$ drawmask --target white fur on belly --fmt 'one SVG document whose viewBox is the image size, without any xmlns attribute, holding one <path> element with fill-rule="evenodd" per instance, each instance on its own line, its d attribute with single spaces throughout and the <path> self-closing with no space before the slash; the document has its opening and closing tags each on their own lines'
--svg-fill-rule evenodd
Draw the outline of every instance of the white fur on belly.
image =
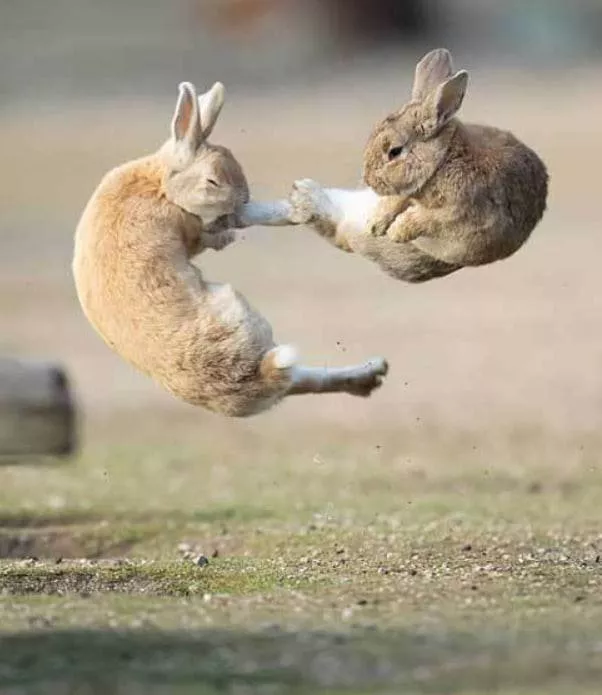
<svg viewBox="0 0 602 695">
<path fill-rule="evenodd" d="M 370 188 L 363 189 L 350 190 L 336 189 L 327 189 L 327 194 L 333 205 L 337 210 L 339 219 L 344 223 L 346 227 L 351 228 L 358 233 L 364 232 L 379 200 L 379 196 Z"/>
</svg>

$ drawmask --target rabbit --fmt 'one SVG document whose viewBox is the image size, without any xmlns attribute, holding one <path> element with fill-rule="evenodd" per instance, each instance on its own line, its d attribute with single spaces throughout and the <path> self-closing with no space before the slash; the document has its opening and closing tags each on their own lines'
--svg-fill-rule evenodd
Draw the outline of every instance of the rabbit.
<svg viewBox="0 0 602 695">
<path fill-rule="evenodd" d="M 254 210 L 243 169 L 228 149 L 207 142 L 224 103 L 225 91 L 220 82 L 198 98 L 193 84 L 182 82 L 168 139 L 156 152 L 124 164 L 106 174 L 85 207 L 76 230 L 72 267 L 77 294 L 85 316 L 104 341 L 121 357 L 183 401 L 229 417 L 246 417 L 265 411 L 290 394 L 338 392 L 367 397 L 380 384 L 389 367 L 381 357 L 361 365 L 337 368 L 312 368 L 299 365 L 293 347 L 274 343 L 271 326 L 231 285 L 209 282 L 190 259 L 207 249 L 221 250 L 233 241 L 236 233 L 231 227 L 239 208 L 246 203 L 250 215 Z M 268 206 L 276 223 L 289 209 Z"/>
<path fill-rule="evenodd" d="M 454 73 L 451 55 L 446 49 L 437 49 L 425 55 L 417 65 L 411 100 L 398 111 L 388 116 L 374 128 L 364 151 L 363 178 L 365 183 L 383 198 L 378 205 L 371 222 L 371 233 L 403 244 L 411 242 L 421 251 L 444 263 L 462 266 L 481 266 L 509 257 L 523 245 L 547 209 L 548 175 L 546 167 L 538 155 L 509 132 L 488 126 L 461 123 L 456 117 L 464 99 L 468 82 L 468 73 L 464 70 Z"/>
<path fill-rule="evenodd" d="M 295 181 L 286 209 L 284 200 L 263 208 L 263 217 L 248 213 L 255 223 L 308 224 L 341 250 L 357 253 L 373 261 L 392 277 L 411 283 L 420 283 L 447 276 L 467 266 L 486 264 L 509 256 L 522 246 L 542 217 L 546 207 L 548 183 L 547 168 L 535 153 L 509 133 L 491 127 L 462 125 L 454 117 L 462 102 L 467 84 L 467 74 L 464 70 L 454 75 L 450 53 L 445 49 L 437 49 L 427 54 L 417 65 L 411 103 L 378 124 L 365 147 L 363 179 L 366 187 L 353 190 L 326 188 L 310 178 Z"/>
</svg>

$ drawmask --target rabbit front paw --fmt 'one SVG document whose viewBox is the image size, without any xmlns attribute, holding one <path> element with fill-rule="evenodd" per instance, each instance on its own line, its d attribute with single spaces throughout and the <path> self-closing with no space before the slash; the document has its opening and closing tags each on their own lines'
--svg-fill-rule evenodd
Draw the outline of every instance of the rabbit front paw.
<svg viewBox="0 0 602 695">
<path fill-rule="evenodd" d="M 407 209 L 396 217 L 386 231 L 388 238 L 395 242 L 402 243 L 407 243 L 412 241 L 421 236 L 423 232 L 422 214 L 418 205 L 410 205 Z"/>
<path fill-rule="evenodd" d="M 370 226 L 370 231 L 371 235 L 379 237 L 386 235 L 395 218 L 383 217 L 373 221 Z"/>
<path fill-rule="evenodd" d="M 290 221 L 296 224 L 307 224 L 323 216 L 328 206 L 329 201 L 326 193 L 320 184 L 313 180 L 309 179 L 302 179 L 294 182 L 289 198 L 292 210 L 290 217 Z"/>
</svg>

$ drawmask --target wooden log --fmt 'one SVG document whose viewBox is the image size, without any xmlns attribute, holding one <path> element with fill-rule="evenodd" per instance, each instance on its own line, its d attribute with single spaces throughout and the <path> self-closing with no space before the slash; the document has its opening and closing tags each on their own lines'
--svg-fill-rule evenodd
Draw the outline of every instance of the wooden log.
<svg viewBox="0 0 602 695">
<path fill-rule="evenodd" d="M 50 362 L 39 362 L 0 357 L 0 457 L 11 457 L 15 459 L 36 456 L 65 456 L 74 452 L 76 439 L 75 408 L 66 372 L 61 366 Z"/>
</svg>

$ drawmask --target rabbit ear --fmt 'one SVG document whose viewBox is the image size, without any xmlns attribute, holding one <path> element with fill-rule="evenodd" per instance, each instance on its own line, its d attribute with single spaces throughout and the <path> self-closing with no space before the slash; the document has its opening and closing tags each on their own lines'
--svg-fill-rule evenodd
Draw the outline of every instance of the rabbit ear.
<svg viewBox="0 0 602 695">
<path fill-rule="evenodd" d="M 182 82 L 179 86 L 180 92 L 171 125 L 171 132 L 174 145 L 183 158 L 193 156 L 204 139 L 199 118 L 199 109 L 194 85 L 188 82 Z"/>
<path fill-rule="evenodd" d="M 412 92 L 412 99 L 416 101 L 424 99 L 428 94 L 450 77 L 453 73 L 453 66 L 451 54 L 447 49 L 440 48 L 432 51 L 425 55 L 416 66 L 415 73 L 415 77 Z"/>
<path fill-rule="evenodd" d="M 465 95 L 468 82 L 468 73 L 465 71 L 460 71 L 452 77 L 441 84 L 432 94 L 427 101 L 427 128 L 434 134 L 440 130 L 457 112 L 461 106 Z"/>
<path fill-rule="evenodd" d="M 225 88 L 222 83 L 216 82 L 207 92 L 198 97 L 198 103 L 200 115 L 200 121 L 203 137 L 206 138 L 210 135 L 215 125 L 224 104 L 225 98 Z"/>
</svg>

